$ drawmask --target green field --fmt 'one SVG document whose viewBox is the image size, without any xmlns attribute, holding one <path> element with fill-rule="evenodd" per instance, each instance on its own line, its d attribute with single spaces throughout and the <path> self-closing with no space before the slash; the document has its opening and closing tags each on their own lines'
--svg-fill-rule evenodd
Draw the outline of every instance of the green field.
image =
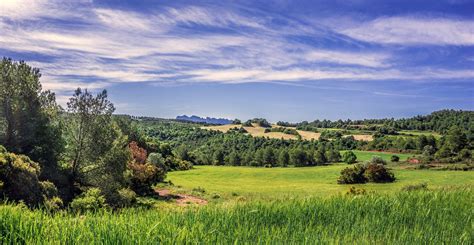
<svg viewBox="0 0 474 245">
<path fill-rule="evenodd" d="M 372 157 L 376 156 L 380 157 L 385 160 L 389 162 L 391 157 L 391 156 L 396 155 L 400 157 L 400 161 L 406 161 L 408 158 L 413 156 L 413 154 L 394 153 L 380 152 L 362 151 L 354 150 L 353 152 L 356 154 L 357 158 L 358 161 L 361 162 L 370 160 Z M 343 150 L 341 153 L 341 155 L 343 151 L 344 152 Z"/>
<path fill-rule="evenodd" d="M 232 198 L 232 194 L 249 199 L 264 199 L 269 200 L 313 196 L 327 196 L 344 193 L 350 186 L 337 184 L 336 181 L 341 170 L 348 166 L 341 164 L 336 165 L 301 168 L 270 168 L 211 166 L 196 166 L 194 170 L 173 172 L 168 174 L 168 178 L 177 186 L 181 186 L 183 190 L 191 190 L 198 187 L 204 188 L 208 194 L 216 193 L 225 198 Z M 454 171 L 410 170 L 395 168 L 394 171 L 398 181 L 388 184 L 372 184 L 354 185 L 372 191 L 383 193 L 396 193 L 404 186 L 410 184 L 427 183 L 429 188 L 437 188 L 459 186 L 474 186 L 474 172 Z"/>
<path fill-rule="evenodd" d="M 358 244 L 472 244 L 472 191 L 466 189 L 447 192 L 406 192 L 394 195 L 341 196 L 330 198 L 315 198 L 269 202 L 236 203 L 229 205 L 213 205 L 181 210 L 161 208 L 157 209 L 127 209 L 117 212 L 103 211 L 81 215 L 65 212 L 52 215 L 39 210 L 32 211 L 18 206 L 0 205 L 0 243 L 5 244 L 155 244 L 159 243 L 172 244 L 309 244 L 329 243 Z"/>
</svg>

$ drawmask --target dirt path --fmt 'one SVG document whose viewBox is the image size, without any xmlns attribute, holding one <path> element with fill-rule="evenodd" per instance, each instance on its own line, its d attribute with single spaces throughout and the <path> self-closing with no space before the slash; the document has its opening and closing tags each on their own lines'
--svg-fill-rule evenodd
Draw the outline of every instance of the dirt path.
<svg viewBox="0 0 474 245">
<path fill-rule="evenodd" d="M 177 205 L 180 206 L 186 206 L 195 204 L 196 205 L 205 205 L 209 202 L 206 200 L 195 196 L 184 194 L 173 194 L 169 191 L 171 190 L 163 189 L 157 189 L 156 192 L 162 197 L 168 200 L 172 200 L 171 199 L 175 200 Z"/>
</svg>

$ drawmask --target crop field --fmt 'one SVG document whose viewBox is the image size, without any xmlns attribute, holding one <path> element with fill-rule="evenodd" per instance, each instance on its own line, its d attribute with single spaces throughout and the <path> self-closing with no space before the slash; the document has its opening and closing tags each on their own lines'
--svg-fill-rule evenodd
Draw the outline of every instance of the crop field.
<svg viewBox="0 0 474 245">
<path fill-rule="evenodd" d="M 281 138 L 286 139 L 298 139 L 298 137 L 294 135 L 287 134 L 280 132 L 271 132 L 265 133 L 265 128 L 255 125 L 252 127 L 243 127 L 248 133 L 254 137 L 265 137 L 281 139 Z M 307 140 L 316 140 L 320 138 L 321 133 L 311 132 L 307 131 L 297 130 L 300 136 L 301 134 L 302 139 Z M 236 125 L 230 124 L 231 125 L 207 126 L 202 128 L 204 129 L 221 131 L 222 132 L 227 132 L 230 128 L 241 127 L 240 125 Z M 350 134 L 357 140 L 371 141 L 373 139 L 371 135 L 359 133 L 355 132 L 354 134 Z M 327 129 L 330 130 L 341 130 L 339 129 Z M 279 127 L 281 126 L 272 125 L 275 127 Z M 325 129 L 320 129 L 323 130 Z"/>
</svg>

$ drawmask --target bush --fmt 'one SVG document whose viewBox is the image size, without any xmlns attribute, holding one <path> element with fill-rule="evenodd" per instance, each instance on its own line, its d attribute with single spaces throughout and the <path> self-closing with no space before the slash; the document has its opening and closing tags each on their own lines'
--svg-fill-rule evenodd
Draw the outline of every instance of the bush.
<svg viewBox="0 0 474 245">
<path fill-rule="evenodd" d="M 366 183 L 368 179 L 364 176 L 365 168 L 362 164 L 358 164 L 351 168 L 346 168 L 341 171 L 341 175 L 337 181 L 338 184 L 357 184 Z"/>
<path fill-rule="evenodd" d="M 25 155 L 17 155 L 13 153 L 7 153 L 3 147 L 0 150 L 4 153 L 0 153 L 0 183 L 2 183 L 0 190 L 0 197 L 4 196 L 13 201 L 22 201 L 29 206 L 36 206 L 42 203 L 44 200 L 42 193 L 42 187 L 38 178 L 40 171 L 40 166 Z"/>
<path fill-rule="evenodd" d="M 371 164 L 380 164 L 385 165 L 388 163 L 385 160 L 378 156 L 373 156 L 371 160 L 368 162 Z"/>
<path fill-rule="evenodd" d="M 341 171 L 341 175 L 337 181 L 338 184 L 360 184 L 368 182 L 380 183 L 384 183 L 391 182 L 395 181 L 395 178 L 393 174 L 381 164 L 374 164 L 370 163 L 365 165 L 359 164 L 356 165 L 352 168 L 346 168 Z"/>
<path fill-rule="evenodd" d="M 96 188 L 90 188 L 90 189 L 83 193 L 77 197 L 71 202 L 70 206 L 73 211 L 81 212 L 90 211 L 95 211 L 101 208 L 103 208 L 107 206 L 105 197 L 101 193 L 100 189 Z"/>
<path fill-rule="evenodd" d="M 62 199 L 56 196 L 53 197 L 48 199 L 46 199 L 44 200 L 44 204 L 43 204 L 45 208 L 49 211 L 56 211 L 60 210 L 63 206 L 63 202 Z"/>
<path fill-rule="evenodd" d="M 345 153 L 344 151 L 343 157 L 343 161 L 348 164 L 352 164 L 356 162 L 357 160 L 357 156 L 351 151 L 346 151 Z"/>
<path fill-rule="evenodd" d="M 117 206 L 122 207 L 129 207 L 136 203 L 136 199 L 137 195 L 134 191 L 129 188 L 124 188 L 119 190 L 118 189 L 118 194 L 119 198 L 116 203 Z"/>
<path fill-rule="evenodd" d="M 133 161 L 127 165 L 131 172 L 131 187 L 137 194 L 142 195 L 147 195 L 153 193 L 152 185 L 163 181 L 166 175 L 166 173 L 163 169 L 156 166 L 150 163 L 142 164 Z"/>
<path fill-rule="evenodd" d="M 52 182 L 46 181 L 41 181 L 40 184 L 42 192 L 45 198 L 50 199 L 58 196 L 58 191 L 56 187 Z"/>
<path fill-rule="evenodd" d="M 391 157 L 391 161 L 394 162 L 399 162 L 400 158 L 400 157 L 396 155 L 392 155 Z"/>
<path fill-rule="evenodd" d="M 383 183 L 394 182 L 395 180 L 394 174 L 391 172 L 381 164 L 368 164 L 365 171 L 364 175 L 366 178 L 368 182 L 381 183 Z"/>
</svg>

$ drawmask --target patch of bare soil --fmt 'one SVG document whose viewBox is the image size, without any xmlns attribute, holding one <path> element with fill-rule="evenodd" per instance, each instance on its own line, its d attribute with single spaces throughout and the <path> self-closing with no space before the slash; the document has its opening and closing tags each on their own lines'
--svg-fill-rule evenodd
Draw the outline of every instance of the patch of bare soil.
<svg viewBox="0 0 474 245">
<path fill-rule="evenodd" d="M 184 194 L 174 194 L 169 191 L 171 190 L 163 189 L 157 189 L 156 192 L 163 198 L 167 200 L 175 200 L 176 204 L 179 206 L 198 205 L 205 205 L 209 202 L 206 200 L 195 196 Z"/>
</svg>

